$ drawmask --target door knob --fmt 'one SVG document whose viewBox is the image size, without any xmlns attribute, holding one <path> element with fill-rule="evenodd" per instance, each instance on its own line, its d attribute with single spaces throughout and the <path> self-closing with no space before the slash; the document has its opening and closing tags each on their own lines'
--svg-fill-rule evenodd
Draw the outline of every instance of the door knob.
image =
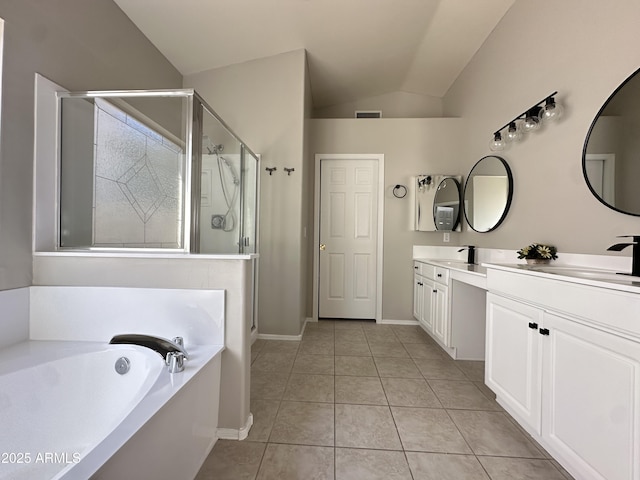
<svg viewBox="0 0 640 480">
<path fill-rule="evenodd" d="M 321 251 L 324 251 L 326 249 L 326 245 L 323 243 L 321 243 L 319 248 L 320 248 Z"/>
</svg>

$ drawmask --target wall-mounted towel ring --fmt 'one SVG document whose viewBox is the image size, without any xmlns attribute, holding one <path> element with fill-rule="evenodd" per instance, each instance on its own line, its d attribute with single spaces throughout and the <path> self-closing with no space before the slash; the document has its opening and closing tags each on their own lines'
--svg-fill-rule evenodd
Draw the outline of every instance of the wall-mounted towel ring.
<svg viewBox="0 0 640 480">
<path fill-rule="evenodd" d="M 397 198 L 403 198 L 406 196 L 407 192 L 407 188 L 403 185 L 398 184 L 394 187 L 393 191 L 393 195 Z"/>
<path fill-rule="evenodd" d="M 292 174 L 290 173 L 295 171 L 295 169 L 293 168 L 289 168 L 285 167 L 284 169 L 287 173 L 289 177 Z"/>
<path fill-rule="evenodd" d="M 273 172 L 277 170 L 277 168 L 275 167 L 266 167 L 265 170 L 268 171 L 270 176 L 271 176 Z"/>
</svg>

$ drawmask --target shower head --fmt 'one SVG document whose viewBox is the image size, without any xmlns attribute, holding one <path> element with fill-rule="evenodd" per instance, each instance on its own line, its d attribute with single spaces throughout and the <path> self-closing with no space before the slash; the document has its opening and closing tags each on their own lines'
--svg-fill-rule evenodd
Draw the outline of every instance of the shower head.
<svg viewBox="0 0 640 480">
<path fill-rule="evenodd" d="M 221 153 L 224 149 L 224 144 L 216 144 L 212 141 L 208 135 L 203 135 L 202 140 L 202 150 L 207 152 L 211 155 Z"/>
</svg>

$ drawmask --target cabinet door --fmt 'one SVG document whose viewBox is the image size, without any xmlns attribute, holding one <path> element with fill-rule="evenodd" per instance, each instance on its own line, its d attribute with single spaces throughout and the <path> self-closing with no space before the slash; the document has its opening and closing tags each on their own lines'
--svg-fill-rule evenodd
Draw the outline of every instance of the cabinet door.
<svg viewBox="0 0 640 480">
<path fill-rule="evenodd" d="M 540 352 L 541 344 L 538 329 L 542 320 L 542 310 L 488 292 L 487 297 L 486 352 L 485 377 L 486 383 L 497 395 L 501 401 L 519 421 L 525 423 L 532 432 L 540 434 L 541 392 L 541 359 Z"/>
<path fill-rule="evenodd" d="M 413 298 L 413 315 L 415 319 L 421 321 L 423 296 L 422 277 L 418 275 L 414 275 Z"/>
<path fill-rule="evenodd" d="M 560 460 L 576 469 L 571 472 L 576 478 L 618 480 L 640 480 L 640 344 L 578 323 L 550 313 L 545 313 L 543 326 L 550 331 L 543 343 L 543 437 Z"/>
<path fill-rule="evenodd" d="M 433 332 L 433 312 L 434 296 L 433 292 L 435 285 L 433 281 L 425 277 L 422 277 L 423 288 L 422 290 L 423 294 L 421 323 L 429 332 Z"/>
<path fill-rule="evenodd" d="M 434 336 L 446 346 L 450 346 L 449 324 L 448 287 L 439 283 L 435 283 L 432 290 L 433 298 L 432 310 L 433 326 L 433 330 Z"/>
</svg>

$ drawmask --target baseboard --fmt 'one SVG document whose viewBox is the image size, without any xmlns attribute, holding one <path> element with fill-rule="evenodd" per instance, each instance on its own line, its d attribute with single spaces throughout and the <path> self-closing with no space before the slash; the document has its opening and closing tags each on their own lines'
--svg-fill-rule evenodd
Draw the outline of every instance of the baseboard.
<svg viewBox="0 0 640 480">
<path fill-rule="evenodd" d="M 220 428 L 217 429 L 217 435 L 218 439 L 231 440 L 236 440 L 240 441 L 246 439 L 253 424 L 253 415 L 250 413 L 245 424 L 242 428 L 238 429 Z"/>
<path fill-rule="evenodd" d="M 274 340 L 297 341 L 301 341 L 307 324 L 314 321 L 310 318 L 306 318 L 303 324 L 300 334 L 296 335 L 289 335 L 267 334 L 263 334 L 257 333 L 257 339 L 268 340 Z"/>
<path fill-rule="evenodd" d="M 382 324 L 401 325 L 419 325 L 419 322 L 416 320 L 399 320 L 387 319 L 383 319 L 378 323 Z"/>
</svg>

